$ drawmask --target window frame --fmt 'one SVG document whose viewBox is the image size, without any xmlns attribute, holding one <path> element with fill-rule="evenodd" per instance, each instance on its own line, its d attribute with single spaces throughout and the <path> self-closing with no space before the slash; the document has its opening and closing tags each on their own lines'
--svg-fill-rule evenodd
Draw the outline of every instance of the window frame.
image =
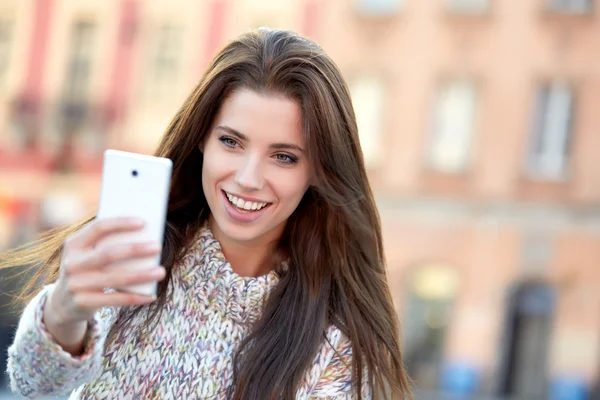
<svg viewBox="0 0 600 400">
<path fill-rule="evenodd" d="M 430 111 L 429 131 L 425 155 L 425 163 L 428 170 L 449 175 L 465 174 L 471 169 L 475 155 L 474 150 L 477 133 L 479 129 L 479 116 L 481 109 L 482 90 L 478 79 L 473 75 L 454 75 L 443 79 L 435 86 Z M 444 139 L 440 136 L 444 133 L 438 130 L 438 126 L 444 124 L 440 120 L 441 107 L 443 107 L 442 101 L 442 97 L 450 86 L 461 82 L 470 84 L 473 97 L 472 106 L 470 111 L 471 115 L 470 128 L 464 140 L 465 144 L 462 150 L 465 155 L 461 165 L 446 167 L 442 166 L 443 162 L 439 159 L 435 160 L 438 156 L 436 147 L 441 145 L 439 141 Z"/>
<path fill-rule="evenodd" d="M 535 86 L 532 98 L 531 128 L 529 133 L 525 159 L 524 172 L 527 177 L 531 179 L 547 181 L 562 181 L 568 179 L 570 171 L 570 167 L 572 144 L 575 132 L 576 101 L 577 95 L 575 85 L 569 80 L 553 78 L 541 80 Z M 560 112 L 566 114 L 564 123 L 564 131 L 560 133 L 556 125 L 549 126 L 558 119 L 556 111 L 548 109 L 559 107 L 561 103 L 559 98 L 553 97 L 561 95 L 556 91 L 561 90 L 561 86 L 569 92 L 567 109 Z M 560 155 L 551 153 L 552 149 L 547 148 L 560 141 L 562 141 Z M 558 165 L 543 166 L 544 163 L 550 164 L 552 157 L 556 157 Z M 548 135 L 555 135 L 549 139 Z"/>
</svg>

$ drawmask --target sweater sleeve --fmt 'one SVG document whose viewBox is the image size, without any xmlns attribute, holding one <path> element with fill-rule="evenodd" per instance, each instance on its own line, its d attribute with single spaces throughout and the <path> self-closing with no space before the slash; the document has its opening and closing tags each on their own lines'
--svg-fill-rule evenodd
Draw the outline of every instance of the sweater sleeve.
<svg viewBox="0 0 600 400">
<path fill-rule="evenodd" d="M 42 321 L 43 311 L 46 304 L 47 296 L 54 285 L 48 285 L 27 305 L 21 317 L 13 343 L 8 350 L 8 364 L 7 369 L 10 379 L 11 390 L 20 395 L 27 398 L 38 398 L 42 396 L 59 396 L 68 394 L 78 387 L 97 378 L 101 372 L 104 343 L 116 316 L 117 308 L 106 308 L 99 310 L 89 322 L 88 330 L 85 341 L 84 352 L 81 356 L 75 357 L 61 348 L 47 331 Z"/>
<path fill-rule="evenodd" d="M 363 373 L 363 380 L 360 397 L 356 397 L 355 386 L 352 379 L 352 348 L 350 340 L 337 329 L 330 329 L 328 336 L 329 340 L 322 355 L 327 361 L 320 373 L 315 385 L 311 388 L 309 399 L 315 399 L 348 400 L 371 399 L 371 392 L 366 380 L 366 368 Z"/>
</svg>

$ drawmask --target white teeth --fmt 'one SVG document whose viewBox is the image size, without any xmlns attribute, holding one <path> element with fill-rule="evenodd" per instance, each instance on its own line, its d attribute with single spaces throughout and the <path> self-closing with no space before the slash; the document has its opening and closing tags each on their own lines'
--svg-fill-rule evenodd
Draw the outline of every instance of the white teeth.
<svg viewBox="0 0 600 400">
<path fill-rule="evenodd" d="M 253 210 L 259 210 L 266 206 L 268 204 L 263 202 L 259 203 L 256 202 L 246 201 L 242 199 L 232 195 L 226 192 L 226 195 L 230 202 L 238 208 L 250 211 Z"/>
<path fill-rule="evenodd" d="M 259 210 L 263 208 L 268 204 L 266 203 L 252 203 L 252 210 Z"/>
</svg>

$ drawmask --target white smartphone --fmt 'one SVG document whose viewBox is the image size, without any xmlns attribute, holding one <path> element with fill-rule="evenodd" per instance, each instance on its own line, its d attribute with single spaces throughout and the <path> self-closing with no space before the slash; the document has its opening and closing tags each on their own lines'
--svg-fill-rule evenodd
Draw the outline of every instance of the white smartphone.
<svg viewBox="0 0 600 400">
<path fill-rule="evenodd" d="M 170 159 L 114 150 L 106 150 L 104 155 L 102 179 L 97 219 L 102 219 L 120 217 L 132 217 L 141 218 L 145 223 L 144 228 L 138 231 L 113 234 L 98 245 L 102 246 L 119 243 L 132 243 L 152 241 L 163 244 L 170 187 L 172 164 Z M 112 267 L 122 269 L 143 269 L 159 265 L 161 254 L 154 257 L 148 257 L 140 260 L 120 262 Z M 155 282 L 148 284 L 135 285 L 120 290 L 151 296 L 156 294 L 157 284 Z"/>
</svg>

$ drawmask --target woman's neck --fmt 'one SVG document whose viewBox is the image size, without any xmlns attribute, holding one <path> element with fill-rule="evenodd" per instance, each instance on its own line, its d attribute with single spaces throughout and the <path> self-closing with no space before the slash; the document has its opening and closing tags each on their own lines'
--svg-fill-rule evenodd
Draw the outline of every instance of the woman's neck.
<svg viewBox="0 0 600 400">
<path fill-rule="evenodd" d="M 267 274 L 277 267 L 274 262 L 273 252 L 276 248 L 278 242 L 270 235 L 259 238 L 250 242 L 242 242 L 234 240 L 223 233 L 211 216 L 208 223 L 214 237 L 219 241 L 223 255 L 231 265 L 233 271 L 237 274 L 243 277 L 257 277 Z"/>
</svg>

